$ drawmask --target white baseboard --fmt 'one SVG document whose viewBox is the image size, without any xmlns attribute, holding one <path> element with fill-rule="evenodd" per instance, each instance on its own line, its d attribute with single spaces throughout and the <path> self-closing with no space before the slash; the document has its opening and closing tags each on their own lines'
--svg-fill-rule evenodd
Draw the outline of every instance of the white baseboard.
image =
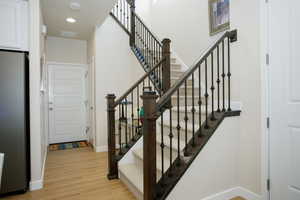
<svg viewBox="0 0 300 200">
<path fill-rule="evenodd" d="M 262 200 L 261 196 L 250 191 L 242 187 L 237 187 L 218 193 L 202 199 L 203 200 L 227 200 L 231 199 L 235 197 L 242 197 L 246 199 L 247 200 Z"/>
<path fill-rule="evenodd" d="M 96 146 L 95 151 L 98 152 L 107 152 L 108 151 L 108 147 L 105 145 L 103 146 Z"/>
<path fill-rule="evenodd" d="M 34 181 L 30 181 L 29 187 L 30 191 L 39 190 L 43 188 L 44 182 L 44 178 L 46 163 L 47 154 L 48 152 L 46 148 L 45 153 L 43 164 L 41 179 Z"/>
</svg>

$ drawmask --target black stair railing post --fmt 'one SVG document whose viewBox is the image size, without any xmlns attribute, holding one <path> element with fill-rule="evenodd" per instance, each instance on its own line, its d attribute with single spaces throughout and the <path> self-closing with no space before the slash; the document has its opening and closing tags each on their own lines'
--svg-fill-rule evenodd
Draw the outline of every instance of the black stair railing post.
<svg viewBox="0 0 300 200">
<path fill-rule="evenodd" d="M 162 70 L 162 83 L 163 93 L 165 93 L 170 89 L 171 85 L 171 55 L 170 46 L 171 40 L 166 38 L 162 42 L 162 57 L 165 59 L 163 63 Z M 170 102 L 165 106 L 170 107 L 171 107 L 171 99 Z"/>
<path fill-rule="evenodd" d="M 135 0 L 131 0 L 130 7 L 130 24 L 131 22 L 130 27 L 131 31 L 130 32 L 130 45 L 131 47 L 135 46 L 135 37 L 136 39 L 135 32 L 136 34 L 135 27 Z"/>
<path fill-rule="evenodd" d="M 116 143 L 115 124 L 115 108 L 114 103 L 115 105 L 115 100 L 116 96 L 113 94 L 109 94 L 106 96 L 107 102 L 107 120 L 108 140 L 108 170 L 109 172 L 107 176 L 109 180 L 118 178 L 118 163 L 116 159 Z"/>
<path fill-rule="evenodd" d="M 144 180 L 144 200 L 154 200 L 156 191 L 155 192 L 156 184 L 156 147 L 156 118 L 157 120 L 156 111 L 156 100 L 158 97 L 154 91 L 144 91 L 144 92 L 141 98 L 143 99 L 144 116 L 143 131 L 144 135 L 143 142 L 143 170 L 144 176 L 143 174 Z"/>
</svg>

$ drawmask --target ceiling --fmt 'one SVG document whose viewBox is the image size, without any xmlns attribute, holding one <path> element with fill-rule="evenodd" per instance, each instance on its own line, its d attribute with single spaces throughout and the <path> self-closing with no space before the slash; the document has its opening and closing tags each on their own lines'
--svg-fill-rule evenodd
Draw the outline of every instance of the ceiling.
<svg viewBox="0 0 300 200">
<path fill-rule="evenodd" d="M 102 24 L 105 19 L 108 15 L 110 11 L 115 3 L 115 0 L 41 0 L 42 4 L 42 11 L 44 23 L 47 27 L 47 35 L 50 36 L 65 37 L 61 35 L 61 31 L 74 32 L 78 34 L 70 38 L 77 39 L 88 40 L 93 32 L 95 25 Z M 78 2 L 81 6 L 80 10 L 73 10 L 69 7 L 71 2 Z M 66 18 L 71 17 L 78 21 L 75 23 L 70 23 L 66 22 Z"/>
</svg>

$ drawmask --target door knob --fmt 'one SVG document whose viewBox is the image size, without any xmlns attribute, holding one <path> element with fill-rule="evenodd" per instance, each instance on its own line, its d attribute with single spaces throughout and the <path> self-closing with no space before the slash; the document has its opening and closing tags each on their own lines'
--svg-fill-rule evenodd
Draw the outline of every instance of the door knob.
<svg viewBox="0 0 300 200">
<path fill-rule="evenodd" d="M 52 109 L 54 108 L 49 108 L 50 111 L 54 110 Z"/>
</svg>

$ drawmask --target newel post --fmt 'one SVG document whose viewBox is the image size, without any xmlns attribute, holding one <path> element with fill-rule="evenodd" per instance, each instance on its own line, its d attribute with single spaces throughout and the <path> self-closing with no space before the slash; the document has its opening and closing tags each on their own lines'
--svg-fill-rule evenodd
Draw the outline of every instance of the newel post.
<svg viewBox="0 0 300 200">
<path fill-rule="evenodd" d="M 163 81 L 163 92 L 165 93 L 170 89 L 171 85 L 171 55 L 170 46 L 171 40 L 169 39 L 164 39 L 162 42 L 163 46 L 162 47 L 162 55 L 165 60 L 163 63 L 162 73 Z"/>
<path fill-rule="evenodd" d="M 114 108 L 115 98 L 116 98 L 114 94 L 109 94 L 106 96 L 107 102 L 107 117 L 108 143 L 108 171 L 109 171 L 107 176 L 109 180 L 118 178 L 118 164 L 116 158 L 116 144 L 115 125 L 115 106 Z"/>
<path fill-rule="evenodd" d="M 130 7 L 130 24 L 131 22 L 130 27 L 131 25 L 130 30 L 131 28 L 130 33 L 130 45 L 132 48 L 135 44 L 135 0 L 131 0 Z"/>
<path fill-rule="evenodd" d="M 144 200 L 155 200 L 156 176 L 156 118 L 157 120 L 156 111 L 156 101 L 157 97 L 158 97 L 154 91 L 144 91 L 143 96 L 142 94 L 144 112 L 143 135 L 143 158 L 144 186 Z"/>
</svg>

